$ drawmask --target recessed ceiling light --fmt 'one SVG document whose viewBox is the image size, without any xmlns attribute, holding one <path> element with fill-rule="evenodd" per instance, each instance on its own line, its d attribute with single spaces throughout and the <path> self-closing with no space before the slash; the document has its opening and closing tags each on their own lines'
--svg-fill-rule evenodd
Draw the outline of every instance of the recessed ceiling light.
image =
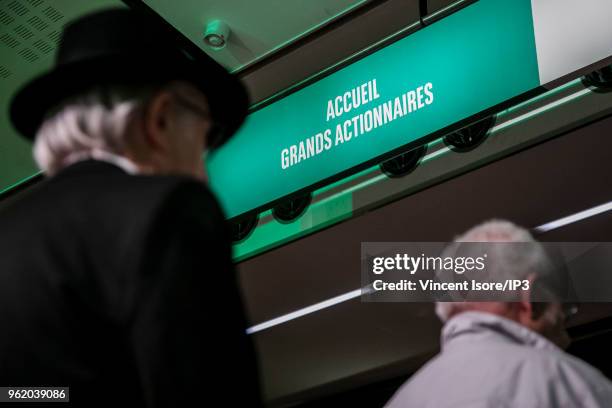
<svg viewBox="0 0 612 408">
<path fill-rule="evenodd" d="M 224 22 L 219 20 L 210 21 L 206 26 L 203 40 L 206 45 L 211 48 L 215 50 L 223 49 L 226 45 L 229 38 L 230 33 L 230 29 L 228 25 Z"/>
</svg>

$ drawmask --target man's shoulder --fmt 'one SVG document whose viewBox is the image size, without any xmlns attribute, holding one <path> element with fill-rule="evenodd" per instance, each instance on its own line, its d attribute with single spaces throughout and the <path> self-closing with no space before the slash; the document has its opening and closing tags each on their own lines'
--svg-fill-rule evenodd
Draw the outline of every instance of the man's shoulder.
<svg viewBox="0 0 612 408">
<path fill-rule="evenodd" d="M 133 200 L 143 206 L 155 208 L 161 205 L 177 205 L 190 206 L 196 203 L 200 205 L 204 203 L 211 205 L 216 205 L 216 200 L 208 187 L 202 182 L 192 178 L 184 176 L 158 175 L 127 175 L 121 180 L 122 185 L 119 185 L 114 188 L 104 189 L 99 192 L 108 196 L 112 199 L 124 199 Z"/>
<path fill-rule="evenodd" d="M 116 225 L 148 222 L 167 209 L 191 215 L 199 209 L 222 218 L 222 213 L 216 200 L 208 188 L 201 182 L 191 177 L 163 175 L 131 175 L 107 163 L 86 163 L 81 166 L 82 171 L 78 168 L 45 180 L 22 194 L 0 211 L 0 222 L 24 225 L 36 223 L 39 227 L 43 224 L 53 224 L 70 220 L 78 224 L 88 224 L 103 223 L 111 219 Z"/>
<path fill-rule="evenodd" d="M 512 402 L 509 406 L 550 406 L 545 404 L 538 405 L 535 401 L 560 401 L 562 406 L 586 406 L 599 407 L 601 401 L 612 398 L 612 383 L 595 368 L 583 361 L 560 350 L 535 348 L 508 342 L 472 344 L 467 343 L 444 351 L 429 362 L 410 379 L 395 397 L 396 402 L 403 402 L 407 399 L 422 401 L 435 400 L 438 406 L 458 406 L 453 403 L 460 400 L 471 401 L 469 406 L 482 406 L 472 402 L 481 401 L 485 407 L 500 406 L 502 402 Z M 431 383 L 446 391 L 438 402 L 437 392 Z"/>
<path fill-rule="evenodd" d="M 539 392 L 548 392 L 554 400 L 573 402 L 575 406 L 601 407 L 607 406 L 612 398 L 612 383 L 603 373 L 593 366 L 580 359 L 560 350 L 556 351 L 550 351 L 532 350 L 524 360 L 524 371 L 529 379 L 527 383 L 539 388 Z"/>
<path fill-rule="evenodd" d="M 47 181 L 49 190 L 53 190 L 54 195 L 58 191 L 85 199 L 89 196 L 97 196 L 106 197 L 110 200 L 123 199 L 129 199 L 146 203 L 154 204 L 159 201 L 164 201 L 167 197 L 177 193 L 188 194 L 208 199 L 213 198 L 206 186 L 201 182 L 191 177 L 175 175 L 157 175 L 129 174 L 115 166 L 111 164 L 94 160 L 76 164 L 74 168 L 70 168 Z"/>
<path fill-rule="evenodd" d="M 572 383 L 581 382 L 596 388 L 603 389 L 608 393 L 608 396 L 612 398 L 612 383 L 603 373 L 593 366 L 582 360 L 570 354 L 560 351 L 557 353 L 539 356 L 541 362 L 545 362 L 544 367 L 551 366 L 556 368 L 553 373 L 553 381 L 564 381 Z"/>
<path fill-rule="evenodd" d="M 602 381 L 607 384 L 611 384 L 599 370 L 580 359 L 575 357 L 555 346 L 545 347 L 537 347 L 511 342 L 496 342 L 476 343 L 469 344 L 462 348 L 455 349 L 455 356 L 462 353 L 477 363 L 474 369 L 478 369 L 478 364 L 488 364 L 492 367 L 504 367 L 509 371 L 513 370 L 517 373 L 523 373 L 527 377 L 536 376 L 542 379 L 548 379 L 553 382 L 569 377 L 577 376 L 591 382 Z M 454 358 L 449 355 L 441 355 L 442 364 L 449 361 L 444 357 Z"/>
</svg>

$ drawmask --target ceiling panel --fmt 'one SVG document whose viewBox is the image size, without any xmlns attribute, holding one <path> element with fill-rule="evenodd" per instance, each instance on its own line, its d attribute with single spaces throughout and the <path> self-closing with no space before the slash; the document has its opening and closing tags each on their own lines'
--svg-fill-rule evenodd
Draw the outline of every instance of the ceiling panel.
<svg viewBox="0 0 612 408">
<path fill-rule="evenodd" d="M 36 172 L 36 168 L 31 157 L 31 145 L 20 138 L 10 123 L 8 116 L 8 104 L 13 94 L 30 79 L 51 67 L 62 28 L 67 22 L 76 17 L 103 7 L 124 6 L 120 0 L 89 0 L 85 1 L 63 0 L 0 0 L 0 186 L 11 185 Z"/>
<path fill-rule="evenodd" d="M 273 57 L 271 62 L 257 66 L 257 70 L 249 70 L 241 75 L 247 86 L 254 102 L 258 102 L 351 57 L 400 31 L 402 35 L 407 35 L 417 30 L 419 18 L 418 1 L 394 0 L 387 0 L 383 2 L 371 2 L 350 15 L 350 21 L 336 25 L 332 29 L 319 31 L 300 43 L 298 47 L 286 50 Z"/>
<path fill-rule="evenodd" d="M 164 0 L 143 0 L 146 4 L 202 49 L 231 71 L 238 70 L 256 61 L 269 55 L 280 48 L 318 29 L 327 23 L 361 6 L 367 0 L 295 0 L 291 1 L 279 0 L 253 1 L 227 0 L 182 0 L 178 8 L 176 2 Z M 220 50 L 211 50 L 203 43 L 203 34 L 207 23 L 214 20 L 220 20 L 229 25 L 231 31 L 228 46 Z"/>
<path fill-rule="evenodd" d="M 277 0 L 254 2 L 216 0 L 203 2 L 191 0 L 181 2 L 178 8 L 176 3 L 163 0 L 148 0 L 145 2 L 203 49 L 202 34 L 205 22 L 214 19 L 225 19 L 235 31 L 227 48 L 220 51 L 204 50 L 231 69 L 238 69 L 306 35 L 308 39 L 300 43 L 300 47 L 288 47 L 264 64 L 241 74 L 255 103 L 315 74 L 418 20 L 418 2 L 401 0 L 304 0 L 288 2 Z M 75 17 L 105 6 L 125 6 L 121 0 L 0 0 L 0 140 L 0 186 L 10 186 L 35 174 L 37 170 L 32 159 L 30 145 L 17 136 L 8 119 L 8 102 L 15 91 L 31 78 L 45 70 L 51 65 L 61 29 L 65 23 Z"/>
</svg>

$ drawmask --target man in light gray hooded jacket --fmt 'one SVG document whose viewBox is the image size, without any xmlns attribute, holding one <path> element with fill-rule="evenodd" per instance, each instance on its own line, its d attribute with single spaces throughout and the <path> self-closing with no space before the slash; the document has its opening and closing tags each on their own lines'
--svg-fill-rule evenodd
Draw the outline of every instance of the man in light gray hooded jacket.
<svg viewBox="0 0 612 408">
<path fill-rule="evenodd" d="M 560 302 L 538 304 L 526 299 L 516 302 L 441 302 L 436 304 L 436 313 L 445 322 L 441 337 L 441 352 L 416 373 L 401 387 L 387 404 L 385 408 L 461 408 L 504 408 L 508 407 L 529 408 L 579 408 L 612 407 L 612 383 L 595 368 L 563 351 L 570 341 L 563 323 L 568 312 Z M 459 242 L 536 242 L 529 232 L 506 221 L 493 220 L 475 227 L 455 240 Z M 519 264 L 516 258 L 506 259 L 513 267 L 516 278 L 537 279 L 537 262 L 542 261 L 526 255 Z M 504 262 L 503 258 L 493 262 Z"/>
</svg>

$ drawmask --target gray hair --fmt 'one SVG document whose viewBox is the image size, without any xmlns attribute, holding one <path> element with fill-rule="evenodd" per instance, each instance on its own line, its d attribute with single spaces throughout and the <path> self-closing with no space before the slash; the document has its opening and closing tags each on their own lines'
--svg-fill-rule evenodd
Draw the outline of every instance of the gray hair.
<svg viewBox="0 0 612 408">
<path fill-rule="evenodd" d="M 549 258 L 542 245 L 535 240 L 529 231 L 505 220 L 490 220 L 474 227 L 463 234 L 455 238 L 454 242 L 458 243 L 465 242 L 478 242 L 482 243 L 497 242 L 525 243 L 528 245 L 494 245 L 486 246 L 489 256 L 487 262 L 486 272 L 497 280 L 504 279 L 528 279 L 530 275 L 534 275 L 539 279 L 545 280 L 550 279 L 550 275 L 553 269 Z M 436 314 L 444 322 L 453 315 L 459 312 L 472 309 L 478 309 L 478 301 L 457 302 L 449 301 L 447 302 L 436 302 Z M 478 293 L 462 293 L 469 300 L 478 299 Z M 454 256 L 449 251 L 457 251 L 457 246 L 451 245 L 443 256 Z"/>
<path fill-rule="evenodd" d="M 108 152 L 120 155 L 124 153 L 129 142 L 127 129 L 137 111 L 155 90 L 155 86 L 99 86 L 65 100 L 49 113 L 38 130 L 33 149 L 34 159 L 41 170 L 47 174 L 52 175 L 69 164 L 70 157 L 79 156 L 87 156 L 96 151 Z"/>
</svg>

